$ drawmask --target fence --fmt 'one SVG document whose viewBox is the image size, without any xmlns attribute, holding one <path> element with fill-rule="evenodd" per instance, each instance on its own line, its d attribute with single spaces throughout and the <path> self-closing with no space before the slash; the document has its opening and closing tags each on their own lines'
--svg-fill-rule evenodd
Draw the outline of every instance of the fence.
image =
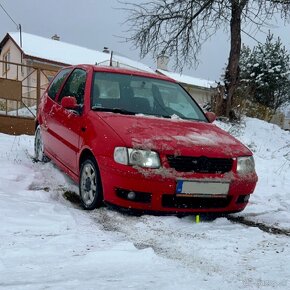
<svg viewBox="0 0 290 290">
<path fill-rule="evenodd" d="M 0 132 L 4 133 L 17 135 L 22 134 L 34 134 L 35 123 L 35 119 L 40 98 L 47 87 L 51 78 L 56 74 L 57 69 L 38 66 L 33 66 L 10 62 L 5 62 L 0 60 Z"/>
</svg>

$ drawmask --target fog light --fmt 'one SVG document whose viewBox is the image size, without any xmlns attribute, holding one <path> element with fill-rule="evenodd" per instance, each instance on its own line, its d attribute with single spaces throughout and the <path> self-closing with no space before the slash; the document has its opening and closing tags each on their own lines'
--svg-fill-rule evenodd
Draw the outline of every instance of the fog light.
<svg viewBox="0 0 290 290">
<path fill-rule="evenodd" d="M 136 196 L 135 192 L 131 191 L 127 194 L 127 198 L 131 200 L 134 200 Z"/>
<path fill-rule="evenodd" d="M 129 190 L 118 188 L 116 188 L 116 195 L 120 198 L 125 200 L 129 200 L 135 203 L 135 202 L 146 203 L 151 203 L 151 198 L 152 194 L 147 192 L 142 192 Z"/>
</svg>

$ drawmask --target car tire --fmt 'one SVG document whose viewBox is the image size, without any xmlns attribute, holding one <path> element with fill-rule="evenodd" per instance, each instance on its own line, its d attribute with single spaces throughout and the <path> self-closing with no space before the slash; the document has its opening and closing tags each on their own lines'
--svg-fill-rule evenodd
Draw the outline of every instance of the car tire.
<svg viewBox="0 0 290 290">
<path fill-rule="evenodd" d="M 103 198 L 101 182 L 99 171 L 96 162 L 93 158 L 88 158 L 81 164 L 79 183 L 79 190 L 81 202 L 84 209 L 88 210 L 92 210 L 101 206 L 103 202 Z"/>
<path fill-rule="evenodd" d="M 44 146 L 41 131 L 40 126 L 38 125 L 35 132 L 34 145 L 34 157 L 35 161 L 40 162 L 47 162 L 51 160 L 44 154 Z"/>
</svg>

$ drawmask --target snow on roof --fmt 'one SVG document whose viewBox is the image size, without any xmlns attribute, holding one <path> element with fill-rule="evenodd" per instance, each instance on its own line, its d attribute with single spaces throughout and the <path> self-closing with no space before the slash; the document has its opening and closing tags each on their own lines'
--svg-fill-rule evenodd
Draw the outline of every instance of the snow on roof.
<svg viewBox="0 0 290 290">
<path fill-rule="evenodd" d="M 186 75 L 170 72 L 161 69 L 157 69 L 157 72 L 159 72 L 164 75 L 171 78 L 180 83 L 190 84 L 190 85 L 206 88 L 216 87 L 216 85 L 214 81 L 211 81 L 193 77 Z"/>
<path fill-rule="evenodd" d="M 27 33 L 22 33 L 22 50 L 26 55 L 34 57 L 66 64 L 74 65 L 79 64 L 94 64 L 109 65 L 110 58 L 110 54 L 87 48 L 55 40 L 34 35 Z M 113 61 L 121 67 L 126 68 L 131 68 L 148 72 L 154 72 L 151 68 L 139 62 L 117 55 L 113 55 Z M 12 33 L 8 33 L 15 42 L 20 46 L 20 36 L 18 32 L 14 32 Z"/>
</svg>

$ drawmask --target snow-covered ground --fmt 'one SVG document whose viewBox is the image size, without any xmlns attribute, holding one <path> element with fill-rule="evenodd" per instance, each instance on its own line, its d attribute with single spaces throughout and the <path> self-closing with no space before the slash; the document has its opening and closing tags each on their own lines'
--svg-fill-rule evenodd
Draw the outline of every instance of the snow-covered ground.
<svg viewBox="0 0 290 290">
<path fill-rule="evenodd" d="M 195 223 L 195 217 L 191 216 L 187 218 L 146 216 L 139 217 L 129 216 L 104 208 L 88 212 L 81 210 L 76 203 L 71 203 L 63 197 L 65 192 L 77 192 L 77 187 L 51 163 L 43 164 L 32 162 L 33 146 L 33 137 L 0 135 L 0 289 L 176 289 L 290 289 L 290 133 L 281 130 L 276 126 L 254 119 L 246 119 L 243 126 L 238 127 L 217 123 L 241 140 L 254 151 L 259 181 L 257 188 L 245 211 L 236 215 L 248 220 L 283 229 L 285 233 L 279 235 L 266 233 L 258 228 L 232 222 L 225 218 Z"/>
<path fill-rule="evenodd" d="M 223 123 L 218 123 L 219 126 L 228 131 L 251 149 L 254 153 L 257 171 L 259 179 L 255 193 L 250 200 L 250 204 L 240 215 L 257 222 L 261 222 L 284 229 L 290 232 L 290 132 L 282 130 L 276 125 L 267 123 L 256 119 L 247 118 L 244 122 L 242 126 L 233 127 Z"/>
</svg>

